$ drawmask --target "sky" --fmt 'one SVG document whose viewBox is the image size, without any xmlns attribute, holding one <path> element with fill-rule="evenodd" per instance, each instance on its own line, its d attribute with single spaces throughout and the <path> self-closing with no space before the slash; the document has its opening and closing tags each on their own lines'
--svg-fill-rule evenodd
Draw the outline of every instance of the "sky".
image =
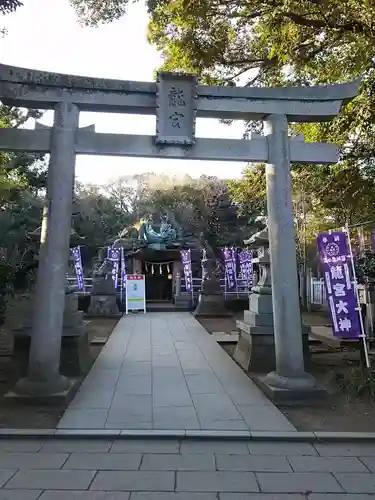
<svg viewBox="0 0 375 500">
<path fill-rule="evenodd" d="M 0 62 L 20 67 L 86 76 L 141 81 L 152 81 L 155 68 L 159 67 L 162 61 L 160 54 L 147 41 L 146 35 L 147 25 L 147 13 L 142 1 L 130 4 L 127 15 L 121 19 L 110 24 L 94 28 L 81 27 L 68 0 L 25 0 L 25 6 L 20 8 L 14 13 L 0 18 L 0 27 L 4 26 L 9 34 L 0 40 Z M 98 156 L 78 156 L 76 164 L 76 177 L 79 182 L 98 184 L 104 184 L 119 176 L 154 172 L 177 176 L 187 174 L 196 177 L 203 174 L 227 178 L 239 177 L 245 165 L 237 162 L 186 161 L 136 158 L 118 158 Z M 97 132 L 155 135 L 155 116 L 147 116 L 93 113 L 80 113 L 80 126 L 95 124 Z M 243 122 L 237 121 L 229 126 L 219 123 L 218 120 L 197 118 L 196 137 L 229 138 L 241 139 L 244 129 Z M 52 125 L 52 112 L 47 112 L 40 121 L 48 125 Z"/>
</svg>

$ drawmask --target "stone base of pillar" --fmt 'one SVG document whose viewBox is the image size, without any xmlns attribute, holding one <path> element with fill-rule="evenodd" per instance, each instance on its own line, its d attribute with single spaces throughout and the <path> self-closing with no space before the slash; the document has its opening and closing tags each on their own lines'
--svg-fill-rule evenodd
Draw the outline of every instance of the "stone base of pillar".
<svg viewBox="0 0 375 500">
<path fill-rule="evenodd" d="M 275 344 L 273 326 L 254 326 L 242 321 L 237 321 L 236 325 L 239 332 L 239 338 L 234 355 L 234 359 L 240 364 L 244 370 L 256 373 L 267 373 L 276 369 L 275 348 Z M 302 327 L 303 333 L 302 337 L 303 343 L 303 349 L 305 368 L 308 372 L 311 368 L 311 359 L 309 345 L 309 335 L 310 329 L 304 325 Z"/>
<path fill-rule="evenodd" d="M 327 391 L 316 386 L 316 382 L 313 376 L 305 372 L 299 376 L 293 377 L 284 377 L 275 372 L 272 372 L 267 375 L 257 377 L 255 381 L 263 391 L 275 404 L 289 406 L 315 404 L 323 400 L 327 395 Z"/>
<path fill-rule="evenodd" d="M 68 403 L 74 396 L 80 382 L 71 380 L 59 374 L 54 373 L 44 374 L 36 374 L 20 379 L 11 391 L 4 395 L 6 399 L 16 403 L 18 402 L 22 404 L 51 405 L 59 405 L 63 403 Z"/>
<path fill-rule="evenodd" d="M 205 295 L 201 294 L 197 306 L 193 313 L 194 317 L 228 317 L 233 316 L 225 308 L 225 304 L 223 295 Z"/>
<path fill-rule="evenodd" d="M 116 295 L 91 295 L 90 304 L 87 314 L 88 317 L 92 316 L 99 317 L 107 317 L 114 318 L 121 317 L 122 313 L 120 312 L 117 304 Z"/>
</svg>

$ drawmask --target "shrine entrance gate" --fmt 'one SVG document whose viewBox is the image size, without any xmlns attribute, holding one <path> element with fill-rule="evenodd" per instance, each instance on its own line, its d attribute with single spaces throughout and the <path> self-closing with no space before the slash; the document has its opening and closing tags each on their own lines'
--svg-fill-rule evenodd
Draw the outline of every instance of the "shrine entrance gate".
<svg viewBox="0 0 375 500">
<path fill-rule="evenodd" d="M 52 128 L 39 125 L 33 130 L 0 129 L 0 150 L 50 153 L 47 195 L 47 212 L 44 222 L 45 238 L 41 244 L 28 377 L 18 383 L 18 392 L 28 396 L 56 394 L 66 390 L 68 382 L 59 373 L 60 350 L 63 321 L 65 278 L 70 232 L 76 154 L 223 161 L 266 162 L 266 176 L 276 358 L 276 372 L 268 375 L 271 385 L 285 389 L 308 389 L 314 387 L 314 380 L 305 373 L 302 349 L 302 337 L 297 278 L 296 252 L 292 212 L 290 163 L 331 164 L 337 162 L 337 147 L 329 144 L 304 143 L 303 137 L 288 137 L 288 122 L 314 122 L 331 119 L 339 113 L 342 102 L 352 99 L 357 93 L 359 82 L 332 86 L 297 88 L 242 88 L 198 85 L 196 77 L 184 74 L 160 72 L 156 83 L 120 81 L 64 75 L 0 65 L 0 100 L 7 105 L 29 108 L 54 110 L 54 123 Z M 79 111 L 156 115 L 156 136 L 97 133 L 91 128 L 79 129 Z M 265 121 L 265 136 L 253 136 L 248 140 L 194 138 L 196 116 L 201 117 Z"/>
</svg>

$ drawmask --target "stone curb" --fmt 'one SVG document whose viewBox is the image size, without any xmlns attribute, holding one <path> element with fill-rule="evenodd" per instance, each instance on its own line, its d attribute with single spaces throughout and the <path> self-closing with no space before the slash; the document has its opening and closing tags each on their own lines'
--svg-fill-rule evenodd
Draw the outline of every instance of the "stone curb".
<svg viewBox="0 0 375 500">
<path fill-rule="evenodd" d="M 9 429 L 5 428 L 0 430 L 0 439 L 187 439 L 218 440 L 247 440 L 269 442 L 307 442 L 311 443 L 324 442 L 371 442 L 375 443 L 375 433 L 367 432 L 293 432 L 251 431 L 183 430 L 143 430 L 99 429 Z"/>
</svg>

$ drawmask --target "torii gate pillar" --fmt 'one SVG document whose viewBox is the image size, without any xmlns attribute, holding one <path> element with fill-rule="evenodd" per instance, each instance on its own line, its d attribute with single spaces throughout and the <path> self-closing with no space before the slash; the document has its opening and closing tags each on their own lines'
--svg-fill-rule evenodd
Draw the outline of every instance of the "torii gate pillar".
<svg viewBox="0 0 375 500">
<path fill-rule="evenodd" d="M 79 123 L 79 109 L 74 103 L 60 102 L 54 107 L 54 124 L 51 130 L 50 158 L 47 184 L 46 207 L 43 222 L 33 320 L 33 324 L 30 350 L 28 378 L 20 379 L 13 390 L 16 394 L 33 397 L 38 396 L 64 395 L 70 389 L 71 381 L 59 374 L 61 341 L 65 298 L 67 259 L 69 251 L 72 205 L 72 198 L 74 187 L 75 163 L 75 147 L 76 133 Z"/>
<path fill-rule="evenodd" d="M 312 390 L 316 397 L 315 381 L 313 377 L 305 372 L 302 341 L 302 329 L 299 300 L 295 235 L 293 222 L 290 150 L 288 136 L 288 122 L 285 115 L 268 115 L 265 124 L 265 134 L 268 144 L 268 160 L 266 164 L 266 176 L 268 219 L 269 245 L 273 296 L 273 308 L 276 362 L 276 371 L 268 374 L 262 382 L 262 387 L 273 399 L 283 401 L 287 398 L 289 400 L 294 392 L 295 399 L 301 399 L 301 394 Z"/>
</svg>

